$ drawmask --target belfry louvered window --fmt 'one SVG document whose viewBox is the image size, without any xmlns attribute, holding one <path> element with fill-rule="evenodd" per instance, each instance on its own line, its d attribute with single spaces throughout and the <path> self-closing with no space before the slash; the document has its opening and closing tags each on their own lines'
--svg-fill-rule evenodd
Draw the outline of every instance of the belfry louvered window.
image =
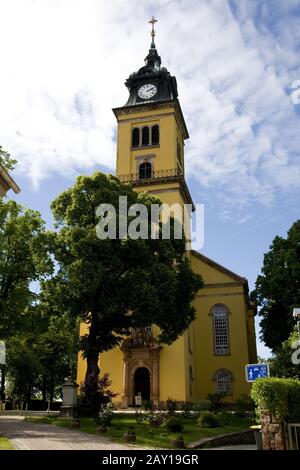
<svg viewBox="0 0 300 470">
<path fill-rule="evenodd" d="M 158 125 L 154 125 L 152 128 L 152 145 L 158 145 L 159 143 L 159 127 Z"/>
<path fill-rule="evenodd" d="M 142 144 L 143 146 L 148 145 L 149 145 L 149 127 L 143 127 L 142 132 Z"/>
<path fill-rule="evenodd" d="M 140 136 L 140 132 L 139 128 L 134 128 L 132 132 L 132 147 L 138 147 L 139 145 Z"/>
</svg>

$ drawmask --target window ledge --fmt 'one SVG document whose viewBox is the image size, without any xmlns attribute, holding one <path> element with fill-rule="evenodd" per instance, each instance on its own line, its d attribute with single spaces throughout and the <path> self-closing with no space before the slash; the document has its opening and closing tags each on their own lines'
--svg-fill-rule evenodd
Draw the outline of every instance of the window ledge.
<svg viewBox="0 0 300 470">
<path fill-rule="evenodd" d="M 221 353 L 223 354 L 214 352 L 214 356 L 218 356 L 216 357 L 221 356 L 231 356 L 231 353 L 230 352 L 226 353 Z"/>
<path fill-rule="evenodd" d="M 155 148 L 159 148 L 161 146 L 158 144 L 154 144 L 156 145 L 148 145 L 133 147 L 131 145 L 131 151 L 135 151 L 138 150 L 138 151 L 142 150 Z"/>
</svg>

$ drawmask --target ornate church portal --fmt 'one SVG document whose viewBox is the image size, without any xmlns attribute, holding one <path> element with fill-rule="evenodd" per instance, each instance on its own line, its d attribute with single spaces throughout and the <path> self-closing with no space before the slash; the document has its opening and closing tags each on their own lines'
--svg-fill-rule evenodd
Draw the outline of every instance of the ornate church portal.
<svg viewBox="0 0 300 470">
<path fill-rule="evenodd" d="M 124 340 L 121 349 L 123 352 L 123 390 L 121 406 L 124 408 L 135 405 L 135 396 L 140 395 L 143 400 L 151 400 L 157 407 L 159 403 L 159 362 L 161 346 L 157 342 L 150 333 L 143 329 L 137 329 L 131 336 Z"/>
</svg>

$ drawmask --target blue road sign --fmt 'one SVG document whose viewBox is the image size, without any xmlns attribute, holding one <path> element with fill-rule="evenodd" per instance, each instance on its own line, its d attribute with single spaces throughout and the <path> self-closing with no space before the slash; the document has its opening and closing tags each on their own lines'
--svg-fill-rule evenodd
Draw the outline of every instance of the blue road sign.
<svg viewBox="0 0 300 470">
<path fill-rule="evenodd" d="M 269 368 L 268 364 L 264 363 L 259 363 L 257 364 L 247 364 L 245 367 L 246 376 L 246 380 L 249 382 L 253 382 L 258 378 L 268 378 L 269 376 Z"/>
</svg>

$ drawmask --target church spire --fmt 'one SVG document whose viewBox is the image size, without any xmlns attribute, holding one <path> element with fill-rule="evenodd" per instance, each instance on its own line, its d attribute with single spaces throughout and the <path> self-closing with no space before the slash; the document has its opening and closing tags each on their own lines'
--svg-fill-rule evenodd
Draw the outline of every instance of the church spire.
<svg viewBox="0 0 300 470">
<path fill-rule="evenodd" d="M 145 65 L 138 69 L 138 71 L 131 73 L 125 83 L 130 93 L 128 100 L 125 106 L 130 106 L 145 103 L 152 103 L 160 101 L 165 101 L 176 100 L 178 96 L 177 86 L 175 77 L 171 76 L 167 68 L 161 66 L 161 59 L 157 51 L 155 41 L 155 31 L 154 26 L 157 21 L 153 16 L 149 22 L 152 26 L 150 31 L 151 39 L 150 49 L 147 56 L 145 59 Z M 150 95 L 149 95 L 143 91 L 152 89 Z"/>
<path fill-rule="evenodd" d="M 152 29 L 150 33 L 152 38 L 151 44 L 151 48 L 156 48 L 154 40 L 155 34 L 154 25 L 158 20 L 155 19 L 153 15 L 152 18 L 149 22 L 151 25 L 152 23 Z"/>
<path fill-rule="evenodd" d="M 152 29 L 150 33 L 152 38 L 151 43 L 150 50 L 149 48 L 149 53 L 145 59 L 145 65 L 148 66 L 153 67 L 158 70 L 161 64 L 161 59 L 157 52 L 155 43 L 154 38 L 156 33 L 154 29 L 154 24 L 159 20 L 156 20 L 153 15 L 152 18 L 148 23 L 152 24 Z"/>
</svg>

